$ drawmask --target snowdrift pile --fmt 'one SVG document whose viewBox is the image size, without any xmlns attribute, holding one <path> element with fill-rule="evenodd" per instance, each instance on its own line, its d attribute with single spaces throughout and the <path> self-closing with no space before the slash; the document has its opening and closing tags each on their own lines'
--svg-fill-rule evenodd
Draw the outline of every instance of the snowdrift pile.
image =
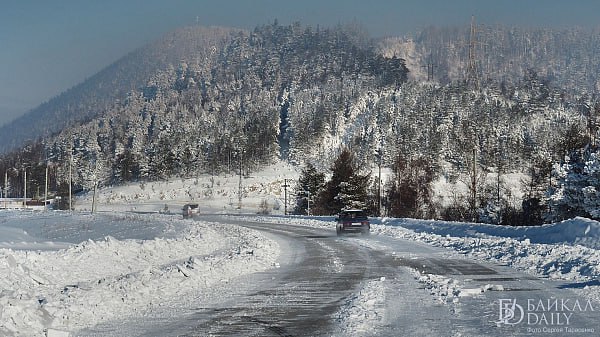
<svg viewBox="0 0 600 337">
<path fill-rule="evenodd" d="M 427 233 L 445 236 L 481 238 L 490 236 L 516 239 L 520 241 L 529 240 L 529 243 L 579 245 L 595 249 L 600 249 L 600 222 L 593 220 L 579 217 L 557 223 L 540 226 L 530 226 L 516 227 L 480 224 L 438 221 L 383 219 L 382 223 L 393 226 L 400 226 L 407 229 L 410 229 L 418 233 Z"/>
<path fill-rule="evenodd" d="M 109 236 L 99 239 L 90 239 L 63 249 L 53 250 L 18 250 L 7 248 L 0 248 L 0 336 L 68 336 L 72 332 L 91 326 L 103 321 L 156 310 L 173 302 L 178 306 L 185 305 L 182 301 L 193 299 L 203 292 L 209 292 L 212 285 L 223 283 L 234 277 L 267 269 L 273 267 L 279 251 L 277 244 L 253 231 L 234 226 L 227 227 L 217 224 L 179 220 L 172 217 L 162 216 L 154 221 L 165 225 L 178 227 L 172 237 L 155 237 L 144 240 L 136 239 L 119 239 Z M 111 222 L 111 216 L 94 216 L 91 226 L 101 227 Z M 54 226 L 63 226 L 60 221 L 61 217 L 45 217 L 46 227 L 53 227 L 48 221 L 55 220 Z M 135 222 L 120 221 L 123 231 L 128 231 L 137 226 Z M 90 218 L 74 214 L 72 217 L 88 223 Z M 30 214 L 34 223 L 37 215 Z M 3 247 L 9 246 L 10 242 L 3 242 Z"/>
<path fill-rule="evenodd" d="M 434 245 L 450 248 L 473 257 L 506 264 L 539 276 L 581 282 L 581 284 L 593 284 L 600 276 L 600 222 L 582 218 L 576 218 L 568 221 L 542 226 L 522 227 L 512 227 L 478 224 L 396 219 L 382 219 L 385 226 L 377 227 L 376 231 L 383 234 L 412 239 L 430 243 Z"/>
</svg>

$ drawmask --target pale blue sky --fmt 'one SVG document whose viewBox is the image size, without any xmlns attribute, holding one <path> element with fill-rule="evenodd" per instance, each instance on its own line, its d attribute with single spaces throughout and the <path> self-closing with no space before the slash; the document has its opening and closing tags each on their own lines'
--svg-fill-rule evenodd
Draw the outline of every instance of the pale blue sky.
<svg viewBox="0 0 600 337">
<path fill-rule="evenodd" d="M 297 20 L 304 24 L 328 26 L 351 21 L 355 19 L 365 26 L 373 36 L 403 35 L 430 25 L 444 26 L 468 24 L 472 15 L 476 15 L 478 23 L 533 26 L 600 26 L 600 1 L 594 0 L 334 0 L 308 0 L 296 1 L 274 0 L 220 0 L 216 1 L 194 0 L 1 0 L 0 5 L 0 125 L 33 108 L 85 79 L 129 52 L 166 32 L 198 21 L 203 25 L 216 25 L 249 28 L 272 22 L 276 17 L 283 25 Z"/>
</svg>

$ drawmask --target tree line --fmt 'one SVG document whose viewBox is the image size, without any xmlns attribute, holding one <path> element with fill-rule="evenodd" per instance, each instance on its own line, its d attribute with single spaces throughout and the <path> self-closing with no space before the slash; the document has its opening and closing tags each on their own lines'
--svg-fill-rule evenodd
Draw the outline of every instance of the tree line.
<svg viewBox="0 0 600 337">
<path fill-rule="evenodd" d="M 560 163 L 537 168 L 539 171 L 531 173 L 531 180 L 522 183 L 525 192 L 517 207 L 508 203 L 500 194 L 500 174 L 495 176 L 496 181 L 482 181 L 485 174 L 478 177 L 476 172 L 471 172 L 465 182 L 468 192 L 449 204 L 441 204 L 435 200 L 434 183 L 436 179 L 432 163 L 423 157 L 410 159 L 400 156 L 394 160 L 389 178 L 383 179 L 367 167 L 361 165 L 354 152 L 348 148 L 343 148 L 327 172 L 322 172 L 309 162 L 304 165 L 295 187 L 295 215 L 334 215 L 345 209 L 362 209 L 374 216 L 383 216 L 411 218 L 493 223 L 501 225 L 536 225 L 580 216 L 592 219 L 600 219 L 600 147 L 597 143 L 587 142 L 582 147 L 573 149 Z M 536 185 L 545 185 L 544 191 L 534 191 Z M 534 179 L 547 180 L 542 183 Z M 584 136 L 584 141 L 591 141 Z"/>
</svg>

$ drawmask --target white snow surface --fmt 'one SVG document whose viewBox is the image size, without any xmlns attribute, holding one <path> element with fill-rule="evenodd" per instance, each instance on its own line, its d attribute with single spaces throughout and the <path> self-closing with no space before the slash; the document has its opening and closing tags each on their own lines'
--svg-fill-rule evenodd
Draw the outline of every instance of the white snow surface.
<svg viewBox="0 0 600 337">
<path fill-rule="evenodd" d="M 338 311 L 335 316 L 337 323 L 337 328 L 334 332 L 334 336 L 369 336 L 374 335 L 375 328 L 381 326 L 385 318 L 385 277 L 381 277 L 380 279 L 363 282 L 358 292 L 347 299 Z"/>
<path fill-rule="evenodd" d="M 236 174 L 208 175 L 201 175 L 197 177 L 164 181 L 132 183 L 127 185 L 102 188 L 96 196 L 97 203 L 95 209 L 110 211 L 118 210 L 156 212 L 160 211 L 181 214 L 181 209 L 184 204 L 192 202 L 200 205 L 200 211 L 234 213 L 256 213 L 263 202 L 267 205 L 269 213 L 284 214 L 285 204 L 284 200 L 286 191 L 283 186 L 287 184 L 288 207 L 292 208 L 294 190 L 299 174 L 295 167 L 284 163 L 277 163 L 267 167 L 260 172 L 241 176 Z M 78 198 L 75 206 L 80 210 L 91 210 L 92 206 L 93 196 L 91 192 Z M 243 198 L 240 205 L 240 190 Z"/>
<path fill-rule="evenodd" d="M 278 244 L 254 231 L 241 227 L 182 220 L 178 217 L 162 215 L 108 214 L 78 214 L 0 211 L 0 248 L 0 336 L 69 336 L 74 332 L 107 320 L 154 311 L 170 302 L 210 292 L 211 286 L 223 283 L 242 275 L 272 268 L 279 253 Z M 88 237 L 85 241 L 69 244 L 42 240 L 28 234 L 22 227 L 58 241 L 75 241 Z M 116 236 L 103 236 L 106 228 Z"/>
</svg>

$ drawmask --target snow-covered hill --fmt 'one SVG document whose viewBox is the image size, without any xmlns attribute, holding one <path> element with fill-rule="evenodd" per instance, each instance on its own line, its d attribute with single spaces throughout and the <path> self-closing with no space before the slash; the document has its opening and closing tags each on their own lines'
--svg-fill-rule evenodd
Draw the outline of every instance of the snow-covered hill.
<svg viewBox="0 0 600 337">
<path fill-rule="evenodd" d="M 76 189 L 91 190 L 97 185 L 125 184 L 135 181 L 157 181 L 177 177 L 192 178 L 199 174 L 234 174 L 239 169 L 252 173 L 277 160 L 286 160 L 296 164 L 309 162 L 322 171 L 326 170 L 345 147 L 351 148 L 363 168 L 375 171 L 377 164 L 389 169 L 399 162 L 418 162 L 429 169 L 421 181 L 466 181 L 470 191 L 451 194 L 452 200 L 426 200 L 420 211 L 450 220 L 480 219 L 514 224 L 550 216 L 561 219 L 572 214 L 548 214 L 548 191 L 557 186 L 551 167 L 596 138 L 594 117 L 600 109 L 595 93 L 569 91 L 549 80 L 553 75 L 515 68 L 514 78 L 492 77 L 477 89 L 453 76 L 451 81 L 407 81 L 411 71 L 406 64 L 419 68 L 431 49 L 418 48 L 424 44 L 434 49 L 444 35 L 429 31 L 430 42 L 414 39 L 409 43 L 390 39 L 388 49 L 378 49 L 372 41 L 365 41 L 350 28 L 316 29 L 295 24 L 286 27 L 274 23 L 249 31 L 191 28 L 176 32 L 130 58 L 123 72 L 113 71 L 103 74 L 106 81 L 92 81 L 85 86 L 87 94 L 49 110 L 58 117 L 42 117 L 44 131 L 56 130 L 55 135 L 1 158 L 0 172 L 7 172 L 8 193 L 15 197 L 25 189 L 23 166 L 28 168 L 29 197 L 43 190 L 47 165 L 51 191 L 67 196 L 66 184 L 72 180 Z M 127 94 L 105 97 L 96 87 L 113 92 L 124 90 L 117 84 L 132 71 L 141 77 L 128 85 Z M 210 186 L 189 190 L 186 200 L 215 196 L 220 187 L 211 181 Z M 446 60 L 448 70 L 464 68 L 464 59 L 454 51 L 433 56 Z M 64 111 L 70 111 L 69 128 L 59 131 L 52 126 Z M 523 41 L 492 47 L 502 51 L 522 49 Z M 564 36 L 553 41 L 553 46 L 572 39 Z M 23 122 L 38 136 L 44 134 L 29 123 Z M 494 182 L 477 175 L 502 176 Z M 460 40 L 460 33 L 451 33 L 451 41 Z M 597 64 L 595 55 L 586 74 Z M 511 39 L 491 40 L 499 45 Z M 411 57 L 409 64 L 397 56 Z M 139 188 L 150 188 L 156 184 L 148 183 Z M 280 208 L 274 198 L 271 207 Z M 71 119 L 80 116 L 84 122 Z"/>
<path fill-rule="evenodd" d="M 194 178 L 149 182 L 133 183 L 100 189 L 96 197 L 96 211 L 121 210 L 143 212 L 156 212 L 181 214 L 181 207 L 188 203 L 198 203 L 201 212 L 219 212 L 256 213 L 260 211 L 276 214 L 285 214 L 285 183 L 287 182 L 288 211 L 292 209 L 295 203 L 294 189 L 299 175 L 297 167 L 288 164 L 284 162 L 277 162 L 249 175 L 230 174 L 209 175 L 201 174 Z M 91 210 L 94 197 L 92 190 L 77 198 L 75 205 L 77 210 Z M 242 192 L 241 206 L 239 196 Z"/>
</svg>

